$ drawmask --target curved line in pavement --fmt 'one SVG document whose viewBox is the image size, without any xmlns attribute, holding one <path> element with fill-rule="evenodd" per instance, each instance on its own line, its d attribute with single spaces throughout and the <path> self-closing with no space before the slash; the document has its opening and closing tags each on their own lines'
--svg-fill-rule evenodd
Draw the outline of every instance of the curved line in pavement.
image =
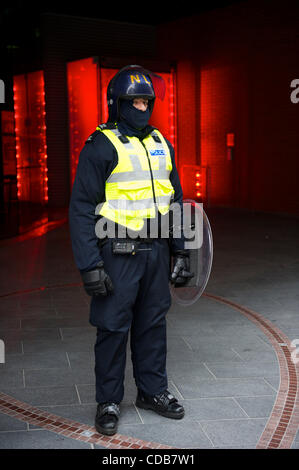
<svg viewBox="0 0 299 470">
<path fill-rule="evenodd" d="M 216 295 L 205 293 L 204 296 L 230 306 L 237 310 L 258 326 L 269 339 L 275 350 L 279 364 L 280 370 L 280 384 L 275 403 L 265 428 L 260 438 L 256 448 L 260 449 L 285 448 L 290 448 L 296 435 L 299 425 L 299 363 L 295 364 L 292 359 L 292 349 L 291 342 L 288 337 L 268 320 L 256 312 L 250 309 L 225 298 Z"/>
<path fill-rule="evenodd" d="M 291 358 L 292 352 L 289 338 L 268 320 L 256 312 L 230 300 L 214 294 L 204 293 L 203 296 L 225 304 L 237 310 L 258 326 L 269 339 L 276 352 L 280 369 L 280 384 L 275 403 L 268 421 L 256 447 L 260 449 L 269 448 L 290 448 L 294 439 L 299 426 L 299 364 L 295 365 Z M 0 411 L 11 416 L 73 439 L 98 445 L 108 448 L 134 448 L 139 449 L 170 448 L 174 447 L 117 434 L 110 437 L 102 435 L 96 432 L 95 428 L 64 418 L 48 413 L 30 405 L 19 401 L 5 394 L 0 392 Z M 44 286 L 37 288 L 19 291 L 0 295 L 1 298 L 27 293 L 31 293 L 49 289 L 63 288 L 71 286 L 79 286 L 83 283 L 71 283 L 71 284 Z"/>
</svg>

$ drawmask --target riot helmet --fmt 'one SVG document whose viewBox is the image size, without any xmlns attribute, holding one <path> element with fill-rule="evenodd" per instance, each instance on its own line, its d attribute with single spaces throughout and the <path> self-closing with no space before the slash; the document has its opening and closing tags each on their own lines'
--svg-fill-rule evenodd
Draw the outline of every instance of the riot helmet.
<svg viewBox="0 0 299 470">
<path fill-rule="evenodd" d="M 119 118 L 119 109 L 120 105 L 119 101 L 122 99 L 128 100 L 132 100 L 135 98 L 143 98 L 148 100 L 148 107 L 150 114 L 152 113 L 155 100 L 157 97 L 163 100 L 165 95 L 165 83 L 162 77 L 149 71 L 141 66 L 137 65 L 128 65 L 117 72 L 117 74 L 110 80 L 107 90 L 107 99 L 109 115 L 108 122 L 116 122 Z"/>
</svg>

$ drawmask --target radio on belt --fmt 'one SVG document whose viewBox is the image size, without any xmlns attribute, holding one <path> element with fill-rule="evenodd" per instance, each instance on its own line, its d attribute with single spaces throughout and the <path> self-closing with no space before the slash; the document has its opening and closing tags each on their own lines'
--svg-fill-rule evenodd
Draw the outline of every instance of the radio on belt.
<svg viewBox="0 0 299 470">
<path fill-rule="evenodd" d="M 135 255 L 136 252 L 138 247 L 138 243 L 137 242 L 133 242 L 123 241 L 125 242 L 114 241 L 112 245 L 112 252 L 115 254 L 130 254 Z"/>
</svg>

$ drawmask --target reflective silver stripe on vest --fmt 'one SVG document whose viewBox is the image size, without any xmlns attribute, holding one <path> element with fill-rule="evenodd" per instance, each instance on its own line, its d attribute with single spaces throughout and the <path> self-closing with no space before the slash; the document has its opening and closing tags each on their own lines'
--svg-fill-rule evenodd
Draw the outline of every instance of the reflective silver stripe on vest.
<svg viewBox="0 0 299 470">
<path fill-rule="evenodd" d="M 117 210 L 125 210 L 132 211 L 145 209 L 149 209 L 153 207 L 154 207 L 154 202 L 152 198 L 151 198 L 140 200 L 136 201 L 119 199 L 110 199 L 107 201 L 109 206 L 114 209 Z"/>
<path fill-rule="evenodd" d="M 153 198 L 149 198 L 136 201 L 119 199 L 109 199 L 107 202 L 110 207 L 116 210 L 125 210 L 132 211 L 146 209 L 150 209 L 154 207 L 154 202 Z M 157 199 L 158 205 L 167 206 L 169 204 L 171 197 L 170 195 L 166 196 L 159 196 Z"/>
<path fill-rule="evenodd" d="M 107 180 L 107 183 L 111 183 L 131 181 L 135 181 L 139 180 L 144 181 L 148 180 L 149 181 L 151 180 L 151 176 L 149 170 L 142 170 L 133 172 L 132 171 L 126 172 L 122 172 L 112 173 Z M 152 170 L 153 177 L 157 179 L 169 179 L 170 171 L 168 170 Z"/>
<path fill-rule="evenodd" d="M 140 157 L 134 153 L 129 153 L 129 157 L 132 165 L 133 171 L 112 173 L 107 179 L 107 183 L 112 183 L 141 180 L 151 180 L 150 170 L 143 170 L 141 164 Z M 166 159 L 166 155 L 159 155 L 159 170 L 152 170 L 153 177 L 157 179 L 169 179 L 170 170 L 165 169 L 167 168 Z M 130 141 L 122 144 L 129 150 L 135 150 L 133 146 Z M 120 137 L 122 135 L 118 129 L 110 129 L 115 135 L 116 137 Z M 163 144 L 155 141 L 157 150 L 164 150 Z M 156 131 L 152 131 L 150 135 L 157 135 Z"/>
<path fill-rule="evenodd" d="M 173 198 L 174 200 L 173 194 L 165 196 L 156 196 L 156 201 L 157 199 L 158 206 L 166 206 L 170 205 L 170 202 Z"/>
<path fill-rule="evenodd" d="M 142 171 L 142 167 L 141 163 L 140 158 L 136 153 L 132 153 L 135 152 L 135 151 L 134 147 L 130 141 L 126 142 L 122 142 L 122 143 L 128 150 L 132 150 L 133 152 L 128 154 L 130 155 L 129 156 L 132 166 L 134 172 L 138 171 Z M 111 130 L 118 138 L 122 136 L 122 135 L 118 129 L 111 129 Z"/>
</svg>

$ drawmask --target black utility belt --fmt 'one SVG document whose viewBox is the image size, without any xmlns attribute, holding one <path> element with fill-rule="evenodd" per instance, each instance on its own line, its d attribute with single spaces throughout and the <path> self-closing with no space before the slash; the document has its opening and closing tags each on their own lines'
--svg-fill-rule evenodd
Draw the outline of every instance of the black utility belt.
<svg viewBox="0 0 299 470">
<path fill-rule="evenodd" d="M 129 254 L 134 255 L 139 251 L 152 251 L 152 244 L 155 239 L 147 238 L 139 238 L 135 240 L 129 239 L 122 239 L 112 240 L 112 253 L 121 255 L 121 254 L 125 255 Z M 101 242 L 101 246 L 102 246 L 110 239 L 106 239 Z M 149 245 L 145 248 L 139 246 L 143 244 Z"/>
<path fill-rule="evenodd" d="M 139 251 L 151 251 L 152 249 L 151 243 L 152 244 L 153 243 L 153 239 L 139 239 L 137 240 L 121 240 L 113 241 L 112 244 L 112 253 L 115 254 L 125 254 L 123 255 L 129 254 L 134 255 Z M 140 245 L 142 244 L 144 243 L 148 244 L 148 248 L 141 248 Z"/>
</svg>

